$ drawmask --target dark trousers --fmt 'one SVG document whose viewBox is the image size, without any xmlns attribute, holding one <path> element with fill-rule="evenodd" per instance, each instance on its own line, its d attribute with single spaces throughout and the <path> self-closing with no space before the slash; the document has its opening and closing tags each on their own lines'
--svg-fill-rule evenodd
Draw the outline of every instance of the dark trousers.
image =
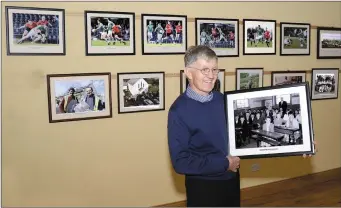
<svg viewBox="0 0 341 208">
<path fill-rule="evenodd" d="M 186 186 L 187 203 L 187 207 L 240 207 L 240 182 L 239 171 L 236 176 L 229 180 L 206 180 L 200 179 L 186 178 L 185 184 Z"/>
</svg>

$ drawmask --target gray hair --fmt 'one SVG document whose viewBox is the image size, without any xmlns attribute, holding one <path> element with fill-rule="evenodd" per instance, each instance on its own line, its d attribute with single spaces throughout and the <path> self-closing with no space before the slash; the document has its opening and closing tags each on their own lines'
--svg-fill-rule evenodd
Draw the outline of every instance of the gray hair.
<svg viewBox="0 0 341 208">
<path fill-rule="evenodd" d="M 184 58 L 185 67 L 187 67 L 195 62 L 199 59 L 210 60 L 214 59 L 218 60 L 218 58 L 216 54 L 210 47 L 202 45 L 198 45 L 196 46 L 190 46 L 186 52 Z"/>
</svg>

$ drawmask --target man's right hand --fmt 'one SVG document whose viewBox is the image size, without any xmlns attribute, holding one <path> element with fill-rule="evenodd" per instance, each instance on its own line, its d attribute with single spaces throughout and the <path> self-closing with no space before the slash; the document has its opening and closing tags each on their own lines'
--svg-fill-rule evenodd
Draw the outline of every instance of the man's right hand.
<svg viewBox="0 0 341 208">
<path fill-rule="evenodd" d="M 228 170 L 235 172 L 237 172 L 237 170 L 239 167 L 240 162 L 240 158 L 238 157 L 230 156 L 230 155 L 226 157 L 229 161 L 229 166 Z"/>
</svg>

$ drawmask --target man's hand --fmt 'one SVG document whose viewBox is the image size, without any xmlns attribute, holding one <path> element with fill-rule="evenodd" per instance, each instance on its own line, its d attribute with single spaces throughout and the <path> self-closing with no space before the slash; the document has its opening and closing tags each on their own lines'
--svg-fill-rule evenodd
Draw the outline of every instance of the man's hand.
<svg viewBox="0 0 341 208">
<path fill-rule="evenodd" d="M 316 146 L 317 142 L 316 144 L 316 141 L 313 141 L 315 152 L 316 153 L 317 153 L 317 149 L 318 150 Z M 303 158 L 306 158 L 307 156 L 306 154 L 303 154 Z M 309 154 L 308 156 L 311 157 L 313 155 Z"/>
<path fill-rule="evenodd" d="M 235 157 L 228 155 L 230 156 L 225 157 L 229 160 L 229 168 L 228 170 L 235 172 L 237 172 L 238 167 L 239 168 L 240 159 L 239 157 Z"/>
</svg>

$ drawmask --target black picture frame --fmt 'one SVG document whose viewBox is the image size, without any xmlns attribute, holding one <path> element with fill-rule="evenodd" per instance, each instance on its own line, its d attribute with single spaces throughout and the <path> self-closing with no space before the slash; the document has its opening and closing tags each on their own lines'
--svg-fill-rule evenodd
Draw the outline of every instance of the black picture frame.
<svg viewBox="0 0 341 208">
<path fill-rule="evenodd" d="M 84 12 L 85 34 L 85 48 L 86 56 L 115 56 L 136 55 L 135 27 L 135 13 L 131 12 L 105 11 L 96 11 L 86 10 Z M 108 32 L 103 33 L 101 32 L 96 32 L 98 28 L 93 28 L 93 25 L 97 26 L 96 23 L 104 25 L 101 27 L 111 27 L 111 29 L 107 29 Z M 112 41 L 100 40 L 105 37 L 113 38 L 110 40 Z M 114 41 L 116 34 L 118 38 L 121 38 L 121 40 Z M 101 22 L 94 23 L 96 19 Z M 116 24 L 118 26 L 116 29 Z"/>
<path fill-rule="evenodd" d="M 285 85 L 269 86 L 242 90 L 226 91 L 224 95 L 226 119 L 227 130 L 229 135 L 229 153 L 233 156 L 237 156 L 243 159 L 265 158 L 293 156 L 308 154 L 315 155 L 314 134 L 311 107 L 311 101 L 309 95 L 309 86 L 308 82 Z M 265 127 L 261 116 L 256 116 L 252 122 L 252 125 L 244 124 L 243 128 L 239 126 L 242 121 L 239 116 L 244 118 L 249 109 L 256 114 L 262 110 L 257 111 L 256 107 L 272 109 L 273 106 L 278 107 L 277 100 L 286 95 L 290 97 L 290 103 L 285 110 L 289 115 L 288 117 L 290 121 L 287 126 L 280 126 L 284 120 L 285 116 L 281 119 L 281 112 L 276 120 L 271 121 L 271 114 L 269 113 L 270 117 L 266 119 L 269 125 L 265 124 Z M 296 118 L 291 120 L 292 116 L 289 111 L 301 112 L 296 114 Z M 238 109 L 241 105 L 248 103 L 249 107 Z M 265 103 L 260 106 L 254 102 Z M 249 104 L 251 99 L 253 103 L 251 108 Z M 250 138 L 250 143 L 246 142 L 249 140 L 243 138 Z"/>
<path fill-rule="evenodd" d="M 214 90 L 218 91 L 218 87 L 220 89 L 219 91 L 223 94 L 225 91 L 225 69 L 218 69 L 220 70 L 218 76 L 217 82 L 215 84 Z M 186 90 L 189 83 L 184 72 L 184 70 L 180 70 L 180 94 L 184 93 Z"/>
<path fill-rule="evenodd" d="M 142 51 L 142 55 L 174 55 L 185 54 L 188 46 L 188 32 L 187 15 L 162 14 L 158 14 L 142 13 L 141 16 L 141 37 Z M 177 28 L 173 22 L 181 22 L 181 29 L 182 33 L 179 36 L 182 43 L 175 47 L 173 43 L 166 43 L 171 45 L 170 46 L 164 45 L 156 46 L 159 37 L 161 38 L 161 42 L 163 43 L 164 37 L 173 37 L 174 43 L 177 36 L 173 34 L 169 36 L 165 35 L 165 27 L 167 21 L 171 21 L 173 28 Z M 148 21 L 152 21 L 153 25 L 154 25 L 153 30 L 154 32 L 150 33 L 151 37 L 151 40 L 149 40 L 148 33 L 147 29 Z M 163 34 L 159 36 L 155 33 L 156 26 L 159 22 L 163 30 L 157 30 L 163 32 Z M 176 29 L 175 32 L 176 34 Z"/>
<path fill-rule="evenodd" d="M 311 47 L 311 24 L 309 23 L 301 23 L 285 22 L 281 22 L 280 25 L 280 55 L 283 56 L 308 56 L 310 55 Z M 284 28 L 290 28 L 295 30 L 293 31 L 287 30 Z M 290 38 L 289 39 L 284 35 L 289 34 L 290 34 Z M 290 48 L 285 48 L 286 46 L 287 45 L 293 46 Z M 298 29 L 297 28 L 301 30 L 301 32 L 296 30 Z M 306 46 L 306 48 L 302 47 Z M 303 43 L 302 41 L 303 38 Z"/>
<path fill-rule="evenodd" d="M 340 69 L 338 68 L 313 68 L 311 74 L 311 100 L 317 100 L 338 99 L 339 90 L 339 82 L 340 84 L 339 77 Z M 330 83 L 330 79 L 327 80 L 328 81 L 327 84 L 325 79 L 324 81 L 323 79 L 322 85 L 321 83 L 322 87 L 318 89 L 317 91 L 316 87 L 317 89 L 316 83 L 317 75 L 328 75 L 329 77 L 333 76 L 334 78 L 334 83 Z M 334 93 L 329 93 L 323 92 L 325 90 L 331 88 L 329 87 L 334 87 Z M 328 88 L 323 87 L 323 86 L 327 86 Z M 325 93 L 323 94 L 318 95 L 320 94 L 319 93 Z M 318 92 L 321 90 L 322 92 Z M 331 85 L 335 84 L 334 85 L 334 86 Z"/>
<path fill-rule="evenodd" d="M 55 8 L 25 7 L 13 6 L 5 6 L 6 14 L 5 16 L 6 20 L 6 34 L 7 56 L 62 56 L 66 55 L 65 21 L 65 9 Z M 21 44 L 25 41 L 30 38 L 31 44 Z M 38 21 L 42 21 L 43 24 L 38 23 L 43 26 L 37 27 Z M 44 15 L 45 21 L 41 19 Z M 47 24 L 45 20 L 50 20 Z M 40 33 L 42 30 L 44 34 Z M 45 47 L 44 45 L 49 45 Z"/>
<path fill-rule="evenodd" d="M 260 67 L 249 67 L 247 68 L 236 68 L 235 84 L 235 88 L 236 90 L 240 90 L 240 73 L 243 72 L 247 73 L 254 72 L 258 72 L 259 79 L 258 80 L 258 86 L 252 86 L 252 84 L 251 83 L 251 88 L 254 88 L 263 87 L 264 83 L 264 68 Z M 245 89 L 247 88 L 242 88 Z M 249 87 L 248 89 L 250 89 Z"/>
<path fill-rule="evenodd" d="M 196 45 L 206 45 L 210 47 L 214 50 L 218 57 L 239 57 L 239 19 L 216 18 L 195 18 L 195 39 Z M 209 25 L 218 24 L 220 25 L 220 27 L 218 27 L 224 32 L 222 37 L 221 35 L 220 38 L 225 38 L 224 42 L 228 47 L 215 47 L 211 44 L 216 44 L 214 43 L 210 43 L 205 37 L 205 41 L 206 42 L 202 43 L 201 36 L 202 30 L 201 28 L 203 24 L 207 24 L 204 26 L 209 27 Z M 231 48 L 228 46 L 231 46 L 226 37 L 229 37 L 228 31 L 233 31 L 233 34 L 232 32 L 234 38 L 233 43 L 233 47 Z M 206 29 L 205 34 L 210 37 L 211 37 L 212 33 L 212 30 L 208 29 Z M 225 28 L 221 29 L 221 24 Z M 225 50 L 223 49 L 226 48 Z"/>
<path fill-rule="evenodd" d="M 271 74 L 271 86 L 287 84 L 291 84 L 295 83 L 306 82 L 306 71 L 292 70 L 293 71 L 287 70 L 289 71 L 272 71 Z M 284 81 L 279 84 L 278 83 L 276 78 L 278 77 L 276 76 L 284 76 L 284 80 L 285 79 L 289 81 Z M 290 80 L 287 79 L 289 75 L 290 79 L 291 78 Z M 300 77 L 298 76 L 301 76 L 301 79 L 296 77 Z M 296 78 L 296 81 L 295 79 Z"/>
<path fill-rule="evenodd" d="M 61 74 L 46 74 L 47 84 L 48 111 L 49 113 L 49 123 L 75 121 L 95 119 L 112 118 L 112 104 L 111 81 L 111 73 L 107 72 L 103 72 L 99 73 L 83 73 Z M 90 88 L 95 96 L 94 109 L 89 110 L 88 106 L 86 103 L 86 94 Z M 71 99 L 71 102 L 67 97 L 68 103 L 65 104 L 66 96 L 69 96 L 72 87 L 75 99 Z M 73 105 L 69 107 L 73 109 L 68 108 L 70 103 Z M 105 92 L 97 92 L 102 90 Z M 72 103 L 72 100 L 77 103 Z"/>
<path fill-rule="evenodd" d="M 277 31 L 276 20 L 264 19 L 243 19 L 243 55 L 276 55 L 276 45 L 277 40 L 276 35 L 277 37 Z M 262 24 L 261 28 L 264 30 L 263 26 L 264 27 L 268 28 L 268 27 L 272 28 L 270 29 L 271 45 L 271 49 L 264 47 L 248 47 L 248 40 L 249 38 L 253 38 L 254 40 L 259 39 L 257 35 L 255 36 L 256 32 L 255 30 L 257 25 L 261 25 Z M 249 35 L 249 31 L 250 27 L 254 29 L 254 33 L 250 33 L 250 34 L 254 34 L 251 36 Z M 267 43 L 263 43 L 263 45 L 265 44 Z"/>
<path fill-rule="evenodd" d="M 317 27 L 316 31 L 317 33 L 317 59 L 341 59 L 341 28 L 331 27 Z M 335 38 L 338 40 L 338 48 L 336 49 L 333 47 L 330 49 L 327 48 L 323 49 L 323 46 L 329 47 L 328 46 L 327 44 L 322 44 L 323 38 L 320 37 L 326 35 L 325 37 L 329 38 L 326 36 L 332 36 L 330 35 L 334 34 L 339 37 Z"/>
<path fill-rule="evenodd" d="M 165 72 L 161 71 L 155 72 L 127 72 L 117 73 L 117 84 L 118 110 L 118 114 L 131 113 L 146 112 L 157 111 L 161 111 L 165 110 Z M 150 86 L 151 83 L 154 87 L 152 88 L 154 92 L 149 92 Z M 157 91 L 155 92 L 155 86 L 157 83 Z M 127 96 L 127 98 L 124 97 Z"/>
</svg>

